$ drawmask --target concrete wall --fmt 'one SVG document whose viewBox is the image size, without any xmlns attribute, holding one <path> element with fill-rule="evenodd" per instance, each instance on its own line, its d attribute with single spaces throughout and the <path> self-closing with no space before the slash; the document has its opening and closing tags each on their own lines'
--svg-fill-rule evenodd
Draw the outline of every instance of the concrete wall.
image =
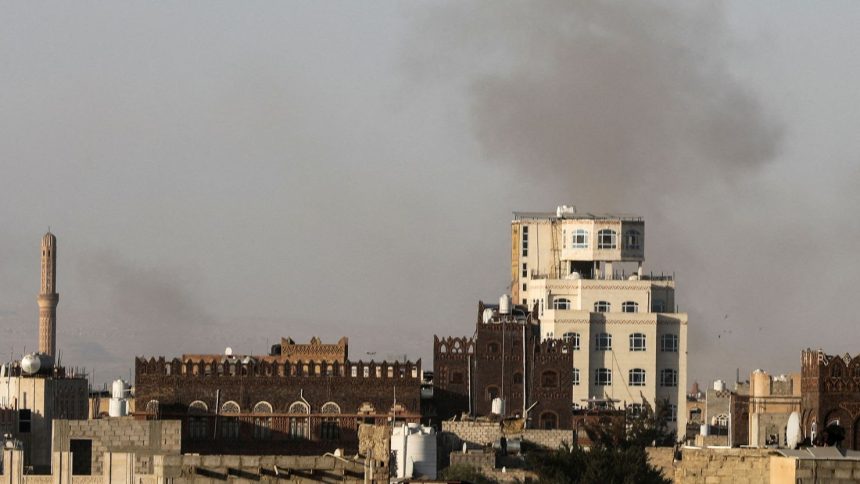
<svg viewBox="0 0 860 484">
<path fill-rule="evenodd" d="M 837 484 L 844 484 L 860 482 L 860 460 L 799 459 L 791 457 L 773 456 L 771 460 L 770 471 L 770 483 L 776 483 L 787 482 L 801 484 L 811 484 L 821 482 Z"/>
<path fill-rule="evenodd" d="M 53 432 L 53 452 L 69 452 L 71 439 L 83 439 L 92 441 L 92 474 L 101 474 L 103 470 L 103 457 L 106 452 L 123 452 L 135 454 L 135 474 L 152 474 L 152 456 L 159 454 L 179 454 L 181 441 L 180 421 L 147 421 L 128 418 L 111 418 L 94 420 L 55 420 Z"/>
</svg>

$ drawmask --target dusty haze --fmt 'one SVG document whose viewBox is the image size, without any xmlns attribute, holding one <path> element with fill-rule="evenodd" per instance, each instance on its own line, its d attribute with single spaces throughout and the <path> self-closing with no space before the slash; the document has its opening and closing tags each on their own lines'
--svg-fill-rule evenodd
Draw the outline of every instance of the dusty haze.
<svg viewBox="0 0 860 484">
<path fill-rule="evenodd" d="M 585 210 L 636 212 L 647 218 L 647 269 L 677 273 L 680 310 L 690 312 L 690 380 L 730 379 L 760 366 L 775 373 L 799 370 L 799 351 L 807 346 L 854 353 L 860 348 L 850 302 L 860 279 L 854 241 L 860 236 L 859 153 L 860 97 L 856 93 L 859 7 L 852 2 L 826 4 L 722 2 L 693 8 L 680 3 L 518 2 L 422 4 L 270 3 L 236 6 L 202 2 L 177 5 L 92 3 L 28 5 L 1 2 L 0 26 L 0 326 L 5 330 L 0 352 L 18 353 L 36 346 L 39 239 L 49 224 L 58 237 L 58 343 L 64 363 L 94 369 L 96 382 L 127 375 L 134 356 L 216 351 L 260 352 L 282 335 L 301 340 L 349 336 L 352 358 L 423 357 L 429 367 L 432 334 L 471 334 L 477 299 L 494 300 L 508 286 L 510 211 L 551 209 L 566 202 Z"/>
</svg>

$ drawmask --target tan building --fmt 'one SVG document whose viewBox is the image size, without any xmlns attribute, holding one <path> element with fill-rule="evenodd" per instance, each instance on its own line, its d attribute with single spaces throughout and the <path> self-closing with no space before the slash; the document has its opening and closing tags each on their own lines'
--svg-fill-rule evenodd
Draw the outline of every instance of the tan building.
<svg viewBox="0 0 860 484">
<path fill-rule="evenodd" d="M 19 366 L 4 367 L 0 379 L 0 406 L 13 410 L 18 424 L 12 427 L 12 438 L 19 440 L 23 447 L 25 458 L 24 465 L 33 466 L 37 471 L 42 470 L 51 465 L 51 452 L 52 420 L 57 419 L 86 419 L 88 408 L 88 386 L 86 378 L 63 375 L 61 369 L 53 369 L 51 374 L 26 375 Z"/>
<path fill-rule="evenodd" d="M 512 224 L 512 251 L 511 256 L 512 296 L 516 302 L 538 308 L 542 338 L 562 338 L 574 343 L 574 404 L 580 404 L 587 399 L 614 399 L 629 405 L 653 404 L 658 401 L 668 401 L 681 438 L 684 434 L 686 420 L 687 314 L 676 311 L 674 276 L 646 274 L 644 270 L 644 220 L 637 216 L 578 213 L 572 207 L 560 206 L 555 213 L 515 212 Z"/>
<path fill-rule="evenodd" d="M 761 370 L 755 370 L 750 376 L 749 419 L 749 445 L 753 447 L 762 447 L 767 445 L 786 446 L 786 433 L 789 417 L 793 412 L 797 412 L 799 421 L 801 406 L 801 394 L 800 373 L 794 373 L 789 375 L 771 376 L 766 372 Z"/>
</svg>

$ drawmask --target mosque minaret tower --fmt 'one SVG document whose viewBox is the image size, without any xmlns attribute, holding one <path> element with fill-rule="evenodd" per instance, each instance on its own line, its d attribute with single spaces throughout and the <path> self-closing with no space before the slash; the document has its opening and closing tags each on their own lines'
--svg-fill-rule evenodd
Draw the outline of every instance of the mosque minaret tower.
<svg viewBox="0 0 860 484">
<path fill-rule="evenodd" d="M 50 231 L 43 236 L 41 244 L 41 289 L 38 297 L 39 313 L 39 352 L 54 357 L 56 356 L 56 309 L 59 299 L 56 284 L 56 238 Z"/>
</svg>

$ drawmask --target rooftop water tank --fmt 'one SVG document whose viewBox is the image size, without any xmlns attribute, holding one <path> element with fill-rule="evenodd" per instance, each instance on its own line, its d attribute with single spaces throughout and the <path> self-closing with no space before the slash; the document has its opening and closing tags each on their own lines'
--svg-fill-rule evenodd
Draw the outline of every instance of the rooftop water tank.
<svg viewBox="0 0 860 484">
<path fill-rule="evenodd" d="M 37 373 L 41 370 L 46 370 L 52 366 L 52 358 L 47 355 L 40 353 L 32 353 L 23 357 L 21 361 L 21 367 L 24 373 L 28 375 L 33 375 Z"/>
<path fill-rule="evenodd" d="M 112 398 L 119 399 L 125 398 L 128 394 L 129 384 L 122 379 L 118 379 L 112 382 L 111 390 L 111 394 Z"/>
<path fill-rule="evenodd" d="M 505 294 L 500 297 L 499 302 L 499 313 L 505 315 L 511 314 L 511 299 L 510 295 Z"/>
<path fill-rule="evenodd" d="M 437 459 L 436 438 L 435 431 L 429 427 L 423 427 L 416 423 L 397 427 L 392 430 L 391 449 L 393 454 L 392 470 L 396 478 L 409 478 L 419 476 L 431 479 L 436 479 L 437 475 L 436 463 Z"/>
<path fill-rule="evenodd" d="M 713 384 L 713 389 L 718 392 L 727 390 L 726 389 L 726 385 L 725 381 L 721 380 L 715 380 Z"/>
<path fill-rule="evenodd" d="M 109 404 L 108 415 L 111 417 L 120 417 L 128 415 L 127 404 L 127 399 L 122 399 L 112 398 L 109 400 Z"/>
<path fill-rule="evenodd" d="M 504 399 L 497 397 L 492 400 L 491 407 L 491 413 L 495 415 L 504 415 L 505 408 L 505 404 Z"/>
</svg>

